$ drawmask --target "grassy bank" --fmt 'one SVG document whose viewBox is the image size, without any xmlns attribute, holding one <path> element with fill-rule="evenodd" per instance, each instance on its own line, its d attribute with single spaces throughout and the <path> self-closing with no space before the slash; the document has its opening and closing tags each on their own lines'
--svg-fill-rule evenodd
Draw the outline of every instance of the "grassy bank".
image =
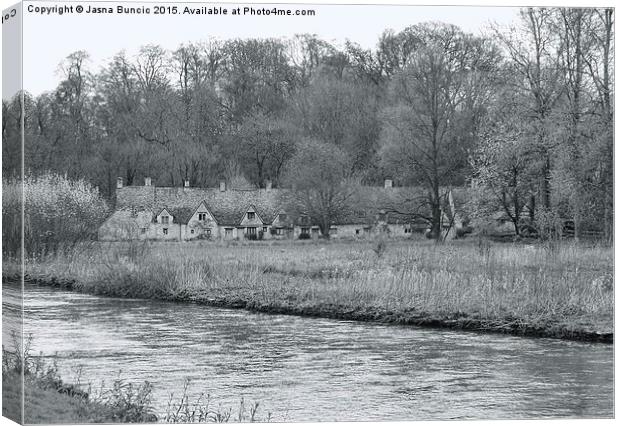
<svg viewBox="0 0 620 426">
<path fill-rule="evenodd" d="M 121 421 L 114 414 L 110 408 L 88 400 L 81 397 L 59 392 L 58 389 L 50 387 L 39 381 L 27 377 L 24 383 L 24 413 L 25 417 L 24 422 L 29 424 L 62 423 L 62 424 L 103 422 L 108 423 Z M 16 373 L 3 374 L 3 415 L 17 422 L 21 417 L 21 408 L 22 388 L 20 375 Z"/>
<path fill-rule="evenodd" d="M 18 340 L 14 338 L 13 351 L 8 351 L 3 346 L 2 361 L 3 415 L 19 423 L 38 424 L 60 423 L 65 424 L 77 423 L 144 422 L 153 422 L 158 420 L 151 406 L 151 387 L 148 381 L 136 387 L 117 378 L 110 389 L 95 389 L 65 382 L 60 378 L 56 364 L 47 364 L 39 357 L 33 356 L 30 351 L 30 341 L 26 341 L 23 348 Z M 21 410 L 22 396 L 24 405 L 23 420 Z"/>
<path fill-rule="evenodd" d="M 30 279 L 48 284 L 65 285 L 75 290 L 99 295 L 187 301 L 266 312 L 432 326 L 586 340 L 613 341 L 613 248 L 562 243 L 532 245 L 491 243 L 483 240 L 465 240 L 439 245 L 429 241 L 411 241 L 389 242 L 383 248 L 369 242 L 329 242 L 325 243 L 297 242 L 220 244 L 208 243 L 137 243 L 93 244 L 70 253 L 27 263 L 26 272 Z M 13 275 L 10 264 L 5 263 L 5 274 Z"/>
<path fill-rule="evenodd" d="M 242 398 L 237 408 L 223 406 L 212 401 L 209 395 L 202 393 L 196 398 L 190 397 L 190 380 L 186 379 L 185 385 L 176 398 L 172 392 L 164 412 L 156 413 L 152 399 L 152 386 L 148 381 L 136 386 L 119 378 L 114 379 L 110 387 L 104 388 L 103 383 L 98 389 L 90 385 L 70 384 L 66 383 L 60 378 L 56 364 L 46 364 L 41 357 L 34 357 L 29 350 L 30 342 L 26 341 L 23 349 L 9 351 L 2 348 L 2 415 L 19 423 L 36 424 L 135 423 L 152 423 L 160 421 L 168 423 L 182 423 L 211 422 L 215 423 L 271 421 L 271 412 L 264 418 L 258 416 L 259 403 L 246 404 Z M 20 343 L 14 338 L 14 347 L 20 348 Z M 24 405 L 24 419 L 21 412 L 22 397 Z"/>
</svg>

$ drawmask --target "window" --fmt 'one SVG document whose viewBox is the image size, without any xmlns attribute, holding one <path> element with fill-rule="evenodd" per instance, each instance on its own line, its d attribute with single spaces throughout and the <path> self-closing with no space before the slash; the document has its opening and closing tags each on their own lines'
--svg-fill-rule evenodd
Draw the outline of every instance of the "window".
<svg viewBox="0 0 620 426">
<path fill-rule="evenodd" d="M 283 229 L 281 228 L 277 228 L 276 230 L 276 234 L 279 235 L 283 235 Z"/>
<path fill-rule="evenodd" d="M 198 216 L 198 220 L 201 221 L 206 221 L 206 213 L 199 213 Z"/>
<path fill-rule="evenodd" d="M 268 229 L 265 225 L 263 228 L 263 233 L 267 233 Z"/>
<path fill-rule="evenodd" d="M 161 218 L 162 224 L 169 224 L 169 216 L 163 215 L 165 216 L 161 216 Z"/>
<path fill-rule="evenodd" d="M 336 228 L 330 228 L 330 234 L 335 235 L 338 233 L 338 229 Z"/>
<path fill-rule="evenodd" d="M 211 228 L 207 228 L 206 230 L 206 234 L 209 236 L 211 236 L 211 232 L 212 232 Z"/>
<path fill-rule="evenodd" d="M 192 229 L 191 232 L 191 234 L 194 234 L 195 231 Z"/>
<path fill-rule="evenodd" d="M 255 227 L 250 227 L 246 228 L 247 231 L 245 232 L 249 235 L 256 235 L 257 228 Z"/>
<path fill-rule="evenodd" d="M 146 228 L 141 228 L 141 234 L 145 234 L 146 232 Z"/>
<path fill-rule="evenodd" d="M 254 220 L 255 218 L 255 212 L 248 212 L 247 215 L 248 220 Z"/>
<path fill-rule="evenodd" d="M 168 228 L 163 228 L 163 233 L 164 235 L 168 235 Z"/>
<path fill-rule="evenodd" d="M 232 233 L 233 229 L 231 228 L 225 228 L 225 236 L 232 236 Z"/>
<path fill-rule="evenodd" d="M 309 234 L 310 232 L 310 228 L 304 227 L 305 228 L 301 228 L 301 234 Z"/>
<path fill-rule="evenodd" d="M 284 213 L 280 213 L 278 217 L 280 221 L 286 221 L 287 219 L 287 215 Z"/>
<path fill-rule="evenodd" d="M 362 210 L 358 210 L 356 213 L 358 217 L 366 217 L 366 211 Z"/>
<path fill-rule="evenodd" d="M 318 228 L 313 228 L 312 231 L 313 234 L 318 234 L 319 230 Z"/>
<path fill-rule="evenodd" d="M 360 234 L 360 229 L 356 229 L 355 231 L 356 235 Z"/>
</svg>

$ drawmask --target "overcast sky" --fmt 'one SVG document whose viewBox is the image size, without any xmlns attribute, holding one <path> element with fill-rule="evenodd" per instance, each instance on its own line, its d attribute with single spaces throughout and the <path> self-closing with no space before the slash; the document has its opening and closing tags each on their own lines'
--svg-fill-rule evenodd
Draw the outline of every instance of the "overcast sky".
<svg viewBox="0 0 620 426">
<path fill-rule="evenodd" d="M 296 4 L 276 6 L 280 8 L 315 9 L 316 16 L 307 17 L 235 16 L 190 16 L 181 14 L 172 16 L 100 14 L 48 14 L 29 13 L 26 9 L 29 3 L 24 4 L 24 88 L 34 95 L 54 89 L 61 78 L 58 71 L 60 61 L 75 50 L 86 50 L 91 56 L 89 67 L 94 73 L 114 55 L 124 49 L 130 56 L 136 53 L 140 46 L 147 44 L 158 44 L 167 49 L 174 49 L 183 43 L 215 37 L 223 39 L 257 37 L 289 37 L 298 33 L 313 33 L 326 40 L 341 44 L 348 39 L 368 48 L 375 47 L 380 33 L 389 28 L 399 31 L 412 24 L 428 21 L 440 21 L 455 24 L 470 32 L 478 32 L 491 21 L 508 25 L 516 16 L 518 9 L 506 7 L 397 6 L 304 5 Z M 223 5 L 230 10 L 235 7 L 251 6 L 257 9 L 264 7 L 272 8 L 277 5 L 266 5 L 244 3 Z M 38 6 L 70 5 L 70 2 L 32 2 Z M 116 6 L 116 3 L 78 2 L 84 6 Z M 181 12 L 185 5 L 195 8 L 214 4 L 177 4 Z M 134 7 L 147 6 L 153 9 L 154 3 L 132 3 Z"/>
</svg>

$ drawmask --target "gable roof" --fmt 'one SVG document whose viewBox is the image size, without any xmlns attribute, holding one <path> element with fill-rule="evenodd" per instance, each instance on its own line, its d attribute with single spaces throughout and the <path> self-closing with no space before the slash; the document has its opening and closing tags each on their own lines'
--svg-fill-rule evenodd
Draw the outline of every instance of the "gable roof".
<svg viewBox="0 0 620 426">
<path fill-rule="evenodd" d="M 252 212 L 255 213 L 256 217 L 264 224 L 272 223 L 275 219 L 277 216 L 277 214 L 273 217 L 271 221 L 268 222 L 264 221 L 259 212 L 253 205 L 249 205 L 245 210 L 245 212 L 242 217 L 241 216 L 240 223 L 241 223 L 248 213 Z"/>
<path fill-rule="evenodd" d="M 214 216 L 211 209 L 207 203 L 205 202 L 207 201 L 202 201 L 201 203 L 197 205 L 195 209 L 194 208 L 191 214 L 184 223 L 188 223 L 191 218 L 195 215 L 200 207 L 200 206 L 204 206 L 209 214 L 216 222 L 217 224 L 217 221 Z"/>
<path fill-rule="evenodd" d="M 150 187 L 124 187 L 117 190 L 117 209 L 136 207 L 160 212 L 165 207 L 174 218 L 174 222 L 186 224 L 195 213 L 202 202 L 219 226 L 238 226 L 251 206 L 265 224 L 272 224 L 280 212 L 287 214 L 287 222 L 296 223 L 296 214 L 288 208 L 292 199 L 290 189 L 259 189 L 249 190 L 229 189 L 222 191 L 218 188 Z M 415 211 L 428 215 L 427 207 L 421 207 L 420 199 L 425 196 L 426 190 L 421 187 L 397 187 L 389 188 L 361 186 L 350 201 L 350 208 L 342 212 L 337 224 L 371 224 L 377 221 L 382 211 L 386 213 L 388 223 L 410 223 L 416 221 Z M 459 211 L 466 199 L 466 188 L 455 188 L 453 192 L 456 207 Z"/>
<path fill-rule="evenodd" d="M 159 213 L 157 213 L 153 216 L 157 217 L 161 215 L 165 210 L 168 214 L 172 215 L 172 214 L 166 207 L 162 207 L 162 208 L 155 210 Z"/>
</svg>

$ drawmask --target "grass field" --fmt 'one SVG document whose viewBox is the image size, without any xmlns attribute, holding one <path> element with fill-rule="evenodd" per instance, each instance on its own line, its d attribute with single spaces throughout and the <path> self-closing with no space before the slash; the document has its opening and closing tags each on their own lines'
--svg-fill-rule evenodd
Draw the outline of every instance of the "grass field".
<svg viewBox="0 0 620 426">
<path fill-rule="evenodd" d="M 31 278 L 44 282 L 70 281 L 74 290 L 103 295 L 192 301 L 261 311 L 426 325 L 433 325 L 555 337 L 586 338 L 590 333 L 610 335 L 613 331 L 613 248 L 561 242 L 533 245 L 498 243 L 472 239 L 439 244 L 424 240 L 388 241 L 385 247 L 372 242 L 264 242 L 219 244 L 206 242 L 180 243 L 94 243 L 64 255 L 27 263 L 26 272 Z M 4 274 L 12 273 L 8 264 Z"/>
</svg>

